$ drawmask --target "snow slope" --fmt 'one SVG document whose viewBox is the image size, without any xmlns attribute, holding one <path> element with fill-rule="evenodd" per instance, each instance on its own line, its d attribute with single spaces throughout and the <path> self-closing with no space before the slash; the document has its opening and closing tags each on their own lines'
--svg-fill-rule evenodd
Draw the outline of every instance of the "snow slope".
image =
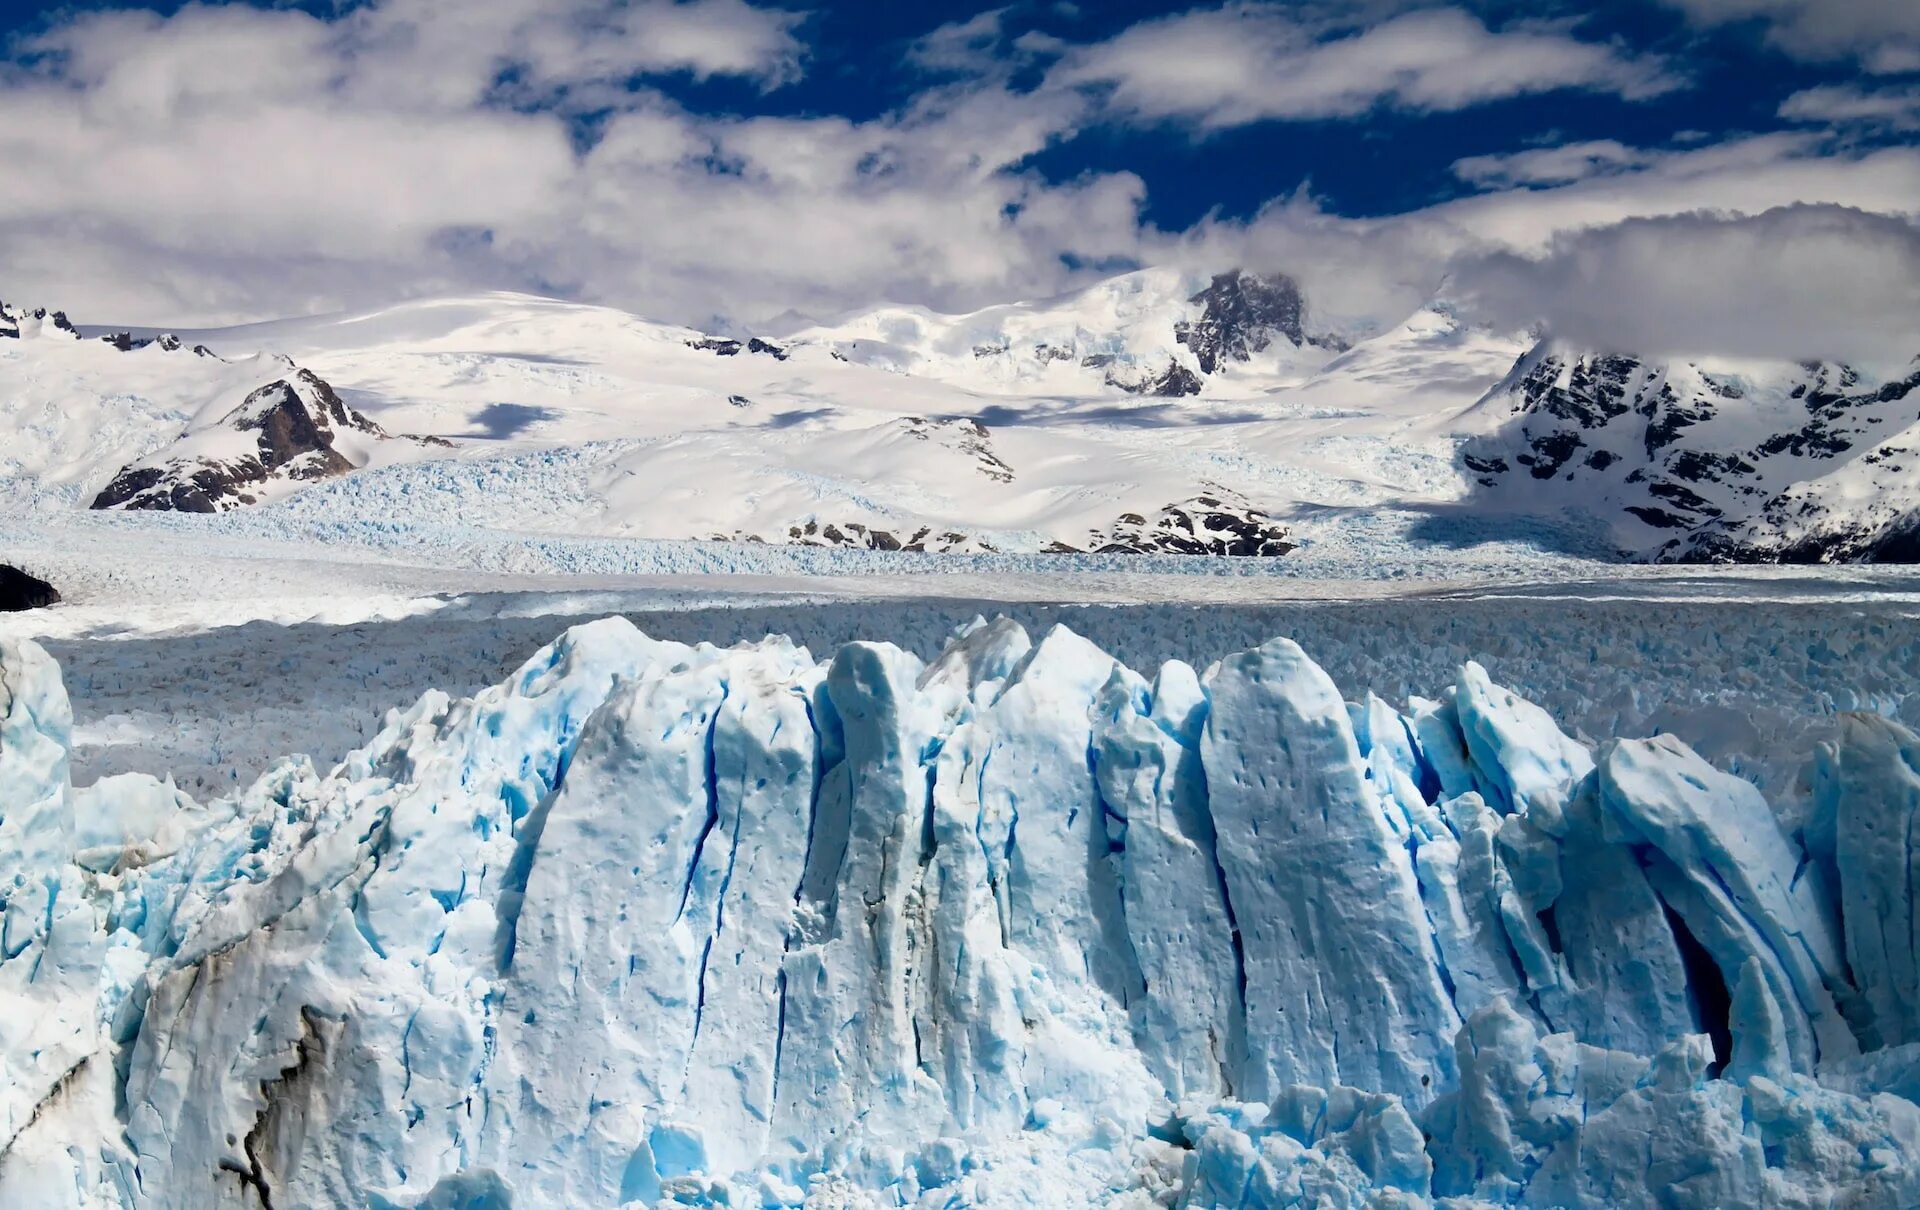
<svg viewBox="0 0 1920 1210">
<path fill-rule="evenodd" d="M 11 436 L 0 491 L 52 511 L 93 500 L 119 475 L 172 475 L 141 503 L 199 502 L 194 476 L 221 478 L 253 447 L 228 419 L 253 393 L 309 373 L 338 393 L 348 445 L 373 430 L 446 442 L 378 441 L 334 456 L 308 449 L 222 499 L 365 528 L 451 519 L 496 533 L 806 545 L 887 551 L 1166 553 L 1289 556 L 1332 517 L 1351 524 L 1356 545 L 1381 513 L 1427 514 L 1409 536 L 1443 548 L 1489 525 L 1532 526 L 1546 545 L 1563 532 L 1602 532 L 1610 556 L 1785 561 L 1902 557 L 1916 528 L 1920 395 L 1912 365 L 1877 375 L 1842 365 L 1644 361 L 1475 328 L 1438 301 L 1383 332 L 1323 323 L 1287 277 L 1230 272 L 1210 279 L 1150 268 L 1059 298 L 954 315 L 887 307 L 779 337 L 717 336 L 600 308 L 517 295 L 430 299 L 372 311 L 165 336 L 138 331 L 93 341 L 45 316 L 7 321 L 0 338 L 0 420 Z"/>
<path fill-rule="evenodd" d="M 1755 790 L 1669 738 L 1582 743 L 1470 662 L 1430 698 L 1345 700 L 1299 646 L 1277 639 L 1200 670 L 1175 662 L 1144 678 L 1070 631 L 977 624 L 928 663 L 886 644 L 850 643 L 822 662 L 781 637 L 724 649 L 658 641 L 612 619 L 576 628 L 474 699 L 429 693 L 331 772 L 291 759 L 242 792 L 205 805 L 138 774 L 75 789 L 67 773 L 70 715 L 55 665 L 32 643 L 0 645 L 0 894 L 6 899 L 0 986 L 25 1010 L 0 1021 L 0 1202 L 50 1207 L 808 1205 L 1169 1206 L 1632 1204 L 1912 1206 L 1920 1196 L 1911 838 L 1920 740 L 1892 721 L 1853 715 L 1823 759 L 1809 816 L 1788 829 Z"/>
<path fill-rule="evenodd" d="M 503 530 L 670 539 L 696 538 L 935 550 L 1226 549 L 1240 532 L 1247 553 L 1279 553 L 1293 521 L 1318 509 L 1452 500 L 1462 490 L 1447 424 L 1509 365 L 1519 346 L 1429 311 L 1345 356 L 1315 341 L 1298 297 L 1241 277 L 1230 300 L 1195 303 L 1186 280 L 1148 272 L 1075 299 L 982 317 L 948 317 L 953 331 L 923 333 L 906 373 L 849 335 L 892 321 L 874 316 L 776 342 L 722 339 L 598 308 L 506 295 L 424 301 L 368 313 L 178 335 L 237 361 L 265 349 L 319 375 L 356 412 L 386 431 L 444 438 L 449 450 L 389 449 L 347 479 L 308 488 L 286 505 L 333 517 L 457 515 Z M 98 366 L 50 365 L 42 341 L 0 344 L 0 388 L 80 420 L 99 398 L 130 398 L 154 418 L 105 450 L 66 454 L 52 483 L 37 462 L 15 472 L 20 489 L 90 500 L 122 466 L 159 456 L 181 430 L 213 420 L 171 401 L 222 395 L 233 388 L 184 373 L 174 382 L 147 375 L 110 391 L 104 379 L 129 377 L 108 343 L 75 342 Z M 963 373 L 947 373 L 940 348 L 986 331 L 1118 350 L 1142 364 L 1190 364 L 1203 394 L 1168 398 L 1133 394 L 1074 362 L 1045 360 L 1073 374 L 1035 377 L 966 351 Z M 247 371 L 249 391 L 286 374 L 261 364 Z"/>
</svg>

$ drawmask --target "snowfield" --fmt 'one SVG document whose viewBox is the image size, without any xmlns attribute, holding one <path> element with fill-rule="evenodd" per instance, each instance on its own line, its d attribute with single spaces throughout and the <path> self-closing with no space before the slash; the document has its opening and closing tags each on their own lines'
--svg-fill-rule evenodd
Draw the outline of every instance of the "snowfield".
<svg viewBox="0 0 1920 1210">
<path fill-rule="evenodd" d="M 1287 277 L 1141 270 L 1060 298 L 951 315 L 887 307 L 777 337 L 706 333 L 601 308 L 512 294 L 419 300 L 372 311 L 205 331 L 108 333 L 0 303 L 0 496 L 11 522 L 0 556 L 97 532 L 84 509 L 237 511 L 179 531 L 225 537 L 403 551 L 432 565 L 450 548 L 473 569 L 646 575 L 666 556 L 622 541 L 1009 555 L 1017 568 L 1044 555 L 1154 553 L 1306 560 L 1281 574 L 1476 576 L 1488 558 L 1461 550 L 1502 542 L 1517 556 L 1755 561 L 1908 560 L 1920 426 L 1920 368 L 1634 360 L 1472 326 L 1441 298 L 1383 329 L 1320 317 Z M 732 556 L 777 570 L 780 556 Z"/>
<path fill-rule="evenodd" d="M 54 1207 L 381 1206 L 1611 1206 L 1630 1204 L 1907 1207 L 1920 1200 L 1913 823 L 1920 796 L 1911 584 L 1825 585 L 1709 578 L 1613 592 L 1559 585 L 1249 613 L 1192 606 L 1034 611 L 1035 627 L 976 621 L 933 639 L 959 605 L 786 606 L 678 619 L 749 635 L 783 613 L 825 658 L 784 637 L 689 647 L 613 618 L 576 627 L 471 697 L 428 691 L 335 765 L 291 757 L 227 794 L 198 796 L 140 773 L 76 780 L 74 715 L 56 662 L 31 640 L 0 640 L 0 986 L 17 1011 L 0 1025 L 0 1204 Z M 258 624 L 199 635 L 86 641 L 68 649 L 83 702 L 115 662 L 151 691 L 201 661 L 207 692 L 291 696 L 330 653 L 335 684 L 382 682 L 375 644 Z M 416 621 L 377 624 L 392 673 L 513 642 L 500 603 L 468 602 Z M 832 636 L 885 621 L 925 653 Z M 1275 624 L 1299 636 L 1237 650 L 1247 630 Z"/>
</svg>

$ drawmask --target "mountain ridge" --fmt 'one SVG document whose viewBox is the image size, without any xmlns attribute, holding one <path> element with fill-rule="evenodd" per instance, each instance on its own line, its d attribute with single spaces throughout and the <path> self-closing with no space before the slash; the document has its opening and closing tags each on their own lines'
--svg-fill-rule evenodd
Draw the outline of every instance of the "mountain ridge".
<svg viewBox="0 0 1920 1210">
<path fill-rule="evenodd" d="M 5 308 L 0 330 L 26 336 L 0 366 L 0 387 L 24 373 L 43 388 L 40 412 L 174 399 L 169 411 L 138 420 L 118 459 L 60 463 L 102 507 L 220 508 L 273 502 L 342 478 L 414 482 L 438 459 L 569 476 L 537 490 L 489 475 L 491 524 L 639 536 L 903 549 L 1276 555 L 1298 546 L 1292 519 L 1327 508 L 1460 506 L 1509 516 L 1598 517 L 1625 558 L 1672 561 L 1905 560 L 1916 514 L 1907 428 L 1920 423 L 1913 378 L 1876 378 L 1848 365 L 1638 358 L 1480 328 L 1440 299 L 1387 331 L 1342 333 L 1323 324 L 1292 277 L 1234 269 L 1210 276 L 1147 268 L 1050 299 L 942 316 L 921 308 L 883 308 L 778 336 L 705 333 L 604 308 L 508 293 L 426 299 L 360 312 L 201 331 L 76 326 L 57 311 Z M 297 359 L 348 409 L 319 426 L 330 405 L 314 397 L 280 443 L 219 454 L 252 462 L 237 476 L 175 445 L 221 428 L 212 400 L 283 384 Z M 332 453 L 335 429 L 378 450 Z M 180 357 L 189 346 L 210 371 L 140 357 Z M 31 349 L 68 348 L 39 376 Z M 431 434 L 440 444 L 381 440 L 395 431 Z M 115 366 L 144 368 L 120 388 Z M 388 493 L 408 508 L 423 497 Z"/>
</svg>

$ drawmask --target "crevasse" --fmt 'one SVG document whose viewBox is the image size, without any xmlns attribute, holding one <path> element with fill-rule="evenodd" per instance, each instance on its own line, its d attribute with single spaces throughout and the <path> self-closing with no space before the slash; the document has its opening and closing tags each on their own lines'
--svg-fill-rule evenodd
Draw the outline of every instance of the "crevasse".
<svg viewBox="0 0 1920 1210">
<path fill-rule="evenodd" d="M 1853 717 L 1821 759 L 1805 824 L 1789 834 L 1758 791 L 1665 737 L 1582 746 L 1472 663 L 1429 701 L 1348 703 L 1300 647 L 1279 639 L 1199 671 L 1170 662 L 1148 681 L 1063 627 L 1036 640 L 1008 621 L 967 627 L 931 665 L 886 644 L 849 644 L 823 663 L 782 637 L 728 649 L 654 641 L 618 618 L 572 629 L 499 686 L 463 702 L 430 693 L 329 773 L 291 757 L 243 792 L 205 805 L 140 774 L 70 785 L 70 714 L 56 665 L 31 642 L 0 647 L 0 1204 L 59 1208 L 802 1206 L 1920 1205 L 1920 905 L 1915 904 L 1920 739 L 1880 717 Z"/>
</svg>

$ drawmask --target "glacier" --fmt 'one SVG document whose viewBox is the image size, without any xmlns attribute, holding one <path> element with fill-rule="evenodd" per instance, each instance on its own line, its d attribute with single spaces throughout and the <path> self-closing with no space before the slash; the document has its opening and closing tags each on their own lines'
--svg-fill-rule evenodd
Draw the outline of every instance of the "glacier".
<svg viewBox="0 0 1920 1210">
<path fill-rule="evenodd" d="M 204 803 L 144 772 L 74 785 L 72 712 L 57 663 L 29 639 L 0 643 L 0 1205 L 56 1208 L 813 1207 L 1920 1206 L 1920 736 L 1879 714 L 1846 714 L 1821 747 L 1804 811 L 1780 815 L 1758 788 L 1666 736 L 1586 742 L 1469 661 L 1425 696 L 1351 701 L 1295 642 L 1278 638 L 1200 669 L 1175 660 L 1142 675 L 1063 625 L 1036 636 L 1006 618 L 967 624 L 929 661 L 887 643 L 849 642 L 822 660 L 784 636 L 720 647 L 660 640 L 617 617 L 575 627 L 471 699 L 429 691 L 331 770 L 289 756 L 244 789 Z"/>
</svg>

